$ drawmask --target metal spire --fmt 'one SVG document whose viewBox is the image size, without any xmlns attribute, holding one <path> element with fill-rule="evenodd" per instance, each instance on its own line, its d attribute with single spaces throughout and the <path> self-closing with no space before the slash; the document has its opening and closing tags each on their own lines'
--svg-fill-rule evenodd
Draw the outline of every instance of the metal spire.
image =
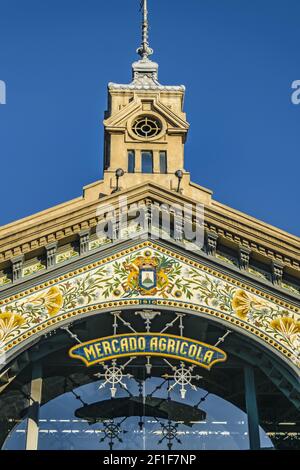
<svg viewBox="0 0 300 470">
<path fill-rule="evenodd" d="M 142 30 L 142 41 L 141 45 L 137 50 L 136 52 L 140 55 L 142 59 L 148 59 L 149 56 L 153 54 L 153 49 L 150 48 L 149 43 L 149 28 L 148 15 L 147 0 L 141 0 L 140 5 L 140 9 L 143 13 Z"/>
</svg>

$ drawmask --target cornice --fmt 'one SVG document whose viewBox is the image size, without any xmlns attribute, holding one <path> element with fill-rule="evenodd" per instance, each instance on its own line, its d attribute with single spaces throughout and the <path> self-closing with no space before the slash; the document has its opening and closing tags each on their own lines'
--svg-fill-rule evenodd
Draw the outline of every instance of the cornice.
<svg viewBox="0 0 300 470">
<path fill-rule="evenodd" d="M 221 204 L 213 200 L 211 206 L 206 207 L 206 221 L 215 225 L 217 229 L 224 237 L 241 244 L 244 243 L 256 251 L 271 257 L 279 259 L 286 263 L 288 257 L 295 262 L 295 267 L 300 269 L 300 238 L 263 222 L 259 220 L 235 210 Z"/>
<path fill-rule="evenodd" d="M 174 239 L 166 240 L 160 239 L 153 241 L 149 232 L 146 240 L 141 241 L 138 237 L 127 240 L 118 240 L 111 244 L 105 245 L 95 250 L 89 251 L 83 255 L 66 261 L 59 265 L 55 265 L 51 268 L 40 272 L 36 275 L 21 279 L 15 283 L 9 284 L 0 291 L 0 307 L 2 300 L 10 297 L 49 281 L 54 278 L 58 278 L 87 266 L 91 265 L 100 259 L 118 255 L 128 249 L 132 250 L 147 245 L 159 248 L 182 259 L 185 258 L 192 262 L 198 263 L 209 270 L 235 282 L 240 282 L 239 286 L 247 285 L 254 292 L 258 292 L 267 298 L 272 300 L 280 305 L 284 305 L 288 308 L 295 307 L 295 311 L 299 312 L 299 306 L 300 294 L 298 295 L 273 284 L 264 279 L 256 277 L 246 270 L 241 270 L 236 266 L 232 266 L 217 258 L 211 256 L 204 252 L 199 252 L 187 251 L 182 243 Z"/>
<path fill-rule="evenodd" d="M 96 214 L 97 210 L 100 206 L 102 212 L 109 211 L 112 206 L 118 207 L 118 200 L 120 196 L 126 197 L 129 205 L 147 200 L 169 205 L 182 204 L 189 204 L 194 205 L 201 202 L 201 191 L 212 192 L 199 187 L 199 201 L 167 189 L 149 181 L 136 187 L 125 189 L 118 193 L 91 200 L 85 197 L 80 197 L 0 228 L 0 262 L 6 261 L 15 256 L 35 250 L 55 241 L 74 235 L 85 229 L 95 226 L 98 221 Z M 279 260 L 287 265 L 292 266 L 296 269 L 300 269 L 300 238 L 226 206 L 214 200 L 209 204 L 205 204 L 205 222 L 208 228 L 217 232 L 222 237 L 238 244 L 248 246 L 254 251 Z M 101 190 L 101 182 L 99 182 L 99 194 Z"/>
</svg>

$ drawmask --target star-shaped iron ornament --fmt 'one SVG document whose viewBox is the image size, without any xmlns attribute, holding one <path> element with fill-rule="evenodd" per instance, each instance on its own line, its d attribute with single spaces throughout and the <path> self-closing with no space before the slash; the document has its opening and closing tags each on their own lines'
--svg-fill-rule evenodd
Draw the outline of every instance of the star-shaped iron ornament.
<svg viewBox="0 0 300 470">
<path fill-rule="evenodd" d="M 174 372 L 173 375 L 165 374 L 161 377 L 168 379 L 174 380 L 173 384 L 169 386 L 168 391 L 173 390 L 176 386 L 180 386 L 180 391 L 181 397 L 184 401 L 186 395 L 187 389 L 186 387 L 190 386 L 193 390 L 197 390 L 196 386 L 192 384 L 192 379 L 198 380 L 202 378 L 199 374 L 193 375 L 193 371 L 194 367 L 193 366 L 187 367 L 185 366 L 184 362 L 180 362 L 180 366 L 178 367 L 173 366 L 172 368 Z"/>
<path fill-rule="evenodd" d="M 113 360 L 111 365 L 103 365 L 105 372 L 103 373 L 99 373 L 95 374 L 95 377 L 100 378 L 104 378 L 104 382 L 99 386 L 99 390 L 104 388 L 107 384 L 111 385 L 110 389 L 112 398 L 115 398 L 117 390 L 116 385 L 120 384 L 123 388 L 127 389 L 127 385 L 123 381 L 124 377 L 130 378 L 134 377 L 130 374 L 126 374 L 124 375 L 123 371 L 126 366 L 118 366 L 115 359 Z"/>
<path fill-rule="evenodd" d="M 104 442 L 106 440 L 110 441 L 109 442 L 109 447 L 112 451 L 115 441 L 122 443 L 123 441 L 120 436 L 120 435 L 125 434 L 129 431 L 123 430 L 122 431 L 121 425 L 124 420 L 120 423 L 115 423 L 113 419 L 108 422 L 103 422 L 104 430 L 103 429 L 104 435 L 105 436 L 100 439 L 100 443 Z"/>
<path fill-rule="evenodd" d="M 182 444 L 182 441 L 177 437 L 178 431 L 178 423 L 172 424 L 173 423 L 169 420 L 167 425 L 163 424 L 165 423 L 159 423 L 161 424 L 162 434 L 163 437 L 158 441 L 158 444 L 160 444 L 165 440 L 167 440 L 167 446 L 169 450 L 171 450 L 173 445 L 174 440 L 176 440 L 178 444 Z"/>
</svg>

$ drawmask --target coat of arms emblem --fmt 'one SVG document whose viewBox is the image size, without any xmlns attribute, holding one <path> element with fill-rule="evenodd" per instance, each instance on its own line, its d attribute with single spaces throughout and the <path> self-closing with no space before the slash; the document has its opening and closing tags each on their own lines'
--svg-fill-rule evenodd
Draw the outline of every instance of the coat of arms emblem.
<svg viewBox="0 0 300 470">
<path fill-rule="evenodd" d="M 155 286 L 156 288 L 157 280 L 156 268 L 151 266 L 147 267 L 146 266 L 142 268 L 141 267 L 139 274 L 139 286 L 143 289 L 149 290 L 154 288 Z"/>
<path fill-rule="evenodd" d="M 166 296 L 166 291 L 171 287 L 169 277 L 168 275 L 172 267 L 173 261 L 165 258 L 159 259 L 158 257 L 154 256 L 147 252 L 143 255 L 138 256 L 129 263 L 125 263 L 124 267 L 128 272 L 127 281 L 122 285 L 127 295 L 155 295 L 160 292 L 164 296 Z"/>
</svg>

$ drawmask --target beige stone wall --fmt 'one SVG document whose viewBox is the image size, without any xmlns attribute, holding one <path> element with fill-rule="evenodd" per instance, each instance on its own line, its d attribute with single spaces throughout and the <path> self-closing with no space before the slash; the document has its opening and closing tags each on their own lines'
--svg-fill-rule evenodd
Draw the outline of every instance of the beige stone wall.
<svg viewBox="0 0 300 470">
<path fill-rule="evenodd" d="M 104 123 L 106 139 L 110 139 L 109 158 L 110 164 L 108 169 L 104 173 L 104 186 L 110 188 L 114 186 L 114 177 L 116 169 L 121 168 L 127 173 L 120 185 L 127 188 L 149 180 L 171 189 L 177 186 L 177 180 L 174 174 L 177 169 L 184 169 L 184 145 L 189 125 L 186 120 L 186 116 L 182 109 L 184 92 L 167 91 L 163 92 L 159 90 L 148 92 L 144 90 L 139 92 L 135 90 L 130 93 L 125 90 L 109 90 L 109 106 Z M 131 130 L 135 119 L 142 115 L 147 115 L 155 117 L 161 121 L 163 129 L 157 138 L 145 139 L 135 136 Z M 153 152 L 154 173 L 145 175 L 141 174 L 141 153 L 144 149 Z M 135 174 L 127 174 L 128 164 L 127 151 L 134 150 L 136 159 Z M 167 169 L 168 175 L 160 174 L 159 161 L 159 151 L 167 151 Z M 187 192 L 190 178 L 187 172 L 184 183 Z"/>
</svg>

